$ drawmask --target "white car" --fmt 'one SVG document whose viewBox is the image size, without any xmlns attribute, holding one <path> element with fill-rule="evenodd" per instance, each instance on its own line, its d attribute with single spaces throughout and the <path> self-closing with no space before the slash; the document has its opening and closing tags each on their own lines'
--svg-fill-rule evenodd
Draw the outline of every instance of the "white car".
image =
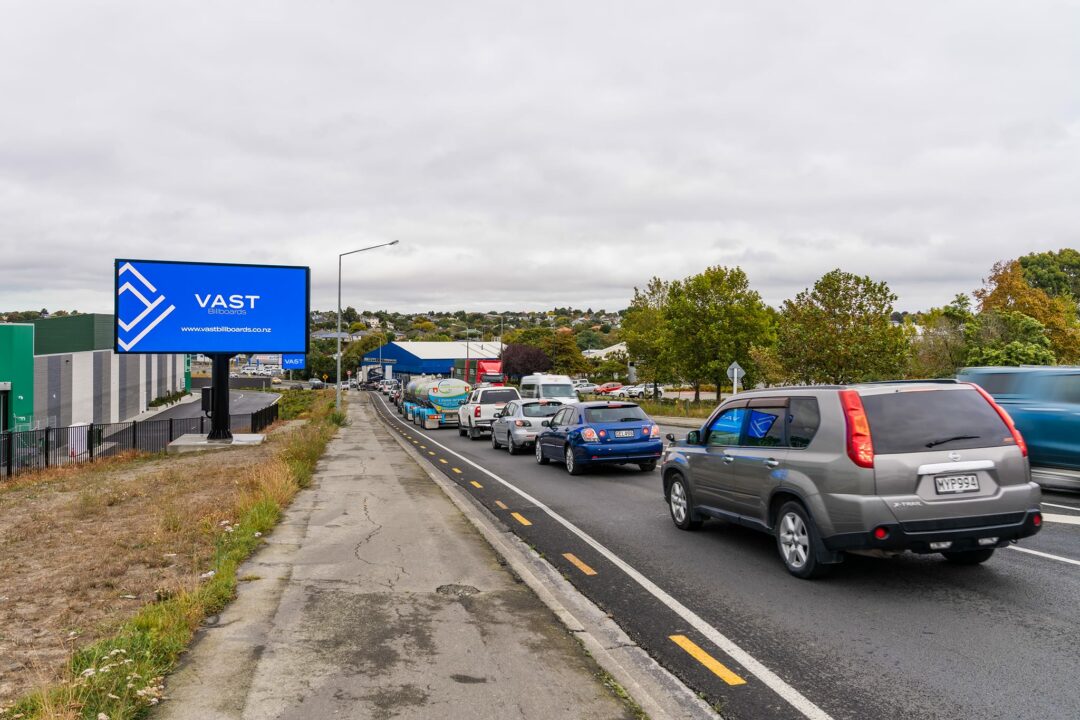
<svg viewBox="0 0 1080 720">
<path fill-rule="evenodd" d="M 474 389 L 470 394 L 468 400 L 458 408 L 458 427 L 459 435 L 463 436 L 467 435 L 472 440 L 480 439 L 483 433 L 491 431 L 495 414 L 503 409 L 508 402 L 521 399 L 518 390 L 512 387 L 498 386 L 483 386 Z"/>
</svg>

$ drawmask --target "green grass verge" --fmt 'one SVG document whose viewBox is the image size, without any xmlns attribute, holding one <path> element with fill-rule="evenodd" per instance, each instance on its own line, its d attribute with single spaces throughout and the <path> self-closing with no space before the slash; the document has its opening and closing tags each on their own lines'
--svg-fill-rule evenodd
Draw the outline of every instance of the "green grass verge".
<svg viewBox="0 0 1080 720">
<path fill-rule="evenodd" d="M 311 422 L 283 437 L 283 447 L 258 475 L 260 483 L 243 490 L 237 504 L 237 521 L 218 536 L 210 569 L 194 589 L 143 607 L 135 616 L 123 624 L 113 636 L 74 652 L 67 677 L 61 683 L 27 696 L 0 716 L 0 720 L 16 717 L 44 719 L 75 718 L 121 720 L 144 718 L 161 697 L 163 677 L 171 671 L 189 644 L 197 627 L 206 617 L 221 612 L 235 595 L 238 567 L 260 546 L 262 536 L 277 523 L 285 506 L 300 488 L 309 486 L 317 462 L 338 426 L 329 417 L 334 403 L 316 403 L 314 394 L 307 391 L 312 396 Z"/>
</svg>

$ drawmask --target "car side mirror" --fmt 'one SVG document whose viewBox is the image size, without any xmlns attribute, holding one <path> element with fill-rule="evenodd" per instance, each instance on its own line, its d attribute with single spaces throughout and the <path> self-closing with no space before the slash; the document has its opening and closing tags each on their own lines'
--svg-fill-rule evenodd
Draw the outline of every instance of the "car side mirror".
<svg viewBox="0 0 1080 720">
<path fill-rule="evenodd" d="M 541 422 L 541 426 L 546 427 L 550 427 L 550 421 L 548 420 L 544 420 Z"/>
<path fill-rule="evenodd" d="M 676 440 L 675 436 L 673 433 L 669 433 L 665 435 L 666 439 L 671 442 L 675 442 Z"/>
<path fill-rule="evenodd" d="M 688 433 L 687 438 L 687 443 L 693 445 L 700 444 L 700 430 L 693 430 Z"/>
<path fill-rule="evenodd" d="M 503 417 L 503 413 L 501 412 L 496 412 L 495 414 L 494 412 L 493 418 L 499 418 Z"/>
</svg>

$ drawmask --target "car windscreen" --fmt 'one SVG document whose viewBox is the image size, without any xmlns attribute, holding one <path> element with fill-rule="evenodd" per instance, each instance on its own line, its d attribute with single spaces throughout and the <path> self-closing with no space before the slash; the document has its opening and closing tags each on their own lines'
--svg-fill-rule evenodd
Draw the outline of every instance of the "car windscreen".
<svg viewBox="0 0 1080 720">
<path fill-rule="evenodd" d="M 637 405 L 613 406 L 591 407 L 585 409 L 585 419 L 587 423 L 616 423 L 648 420 L 647 416 Z"/>
<path fill-rule="evenodd" d="M 502 374 L 489 373 L 485 373 L 481 375 L 481 382 L 491 383 L 495 383 L 502 382 L 503 378 Z"/>
<path fill-rule="evenodd" d="M 575 397 L 576 392 L 571 384 L 545 384 L 540 386 L 539 396 L 548 398 L 557 397 Z"/>
<path fill-rule="evenodd" d="M 959 390 L 905 391 L 861 396 L 870 427 L 873 446 L 875 454 L 891 454 L 999 446 L 1015 443 L 1011 433 L 995 409 L 975 390 Z"/>
<path fill-rule="evenodd" d="M 518 393 L 512 389 L 495 389 L 482 392 L 479 400 L 480 404 L 491 404 L 506 403 L 519 398 Z"/>
<path fill-rule="evenodd" d="M 543 404 L 538 403 L 526 404 L 522 406 L 522 415 L 526 417 L 548 417 L 552 416 L 561 409 L 562 404 L 555 402 L 548 402 Z"/>
</svg>

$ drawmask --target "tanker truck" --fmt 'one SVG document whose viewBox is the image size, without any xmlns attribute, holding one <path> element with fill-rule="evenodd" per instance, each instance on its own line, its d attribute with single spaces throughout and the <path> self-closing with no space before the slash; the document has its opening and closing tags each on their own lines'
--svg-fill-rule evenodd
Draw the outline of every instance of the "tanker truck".
<svg viewBox="0 0 1080 720">
<path fill-rule="evenodd" d="M 457 408 L 466 401 L 471 391 L 471 386 L 463 381 L 451 378 L 447 379 L 428 377 L 422 377 L 411 381 L 405 387 L 401 407 L 402 414 L 413 423 L 430 429 L 446 427 L 456 427 L 458 423 Z"/>
</svg>

